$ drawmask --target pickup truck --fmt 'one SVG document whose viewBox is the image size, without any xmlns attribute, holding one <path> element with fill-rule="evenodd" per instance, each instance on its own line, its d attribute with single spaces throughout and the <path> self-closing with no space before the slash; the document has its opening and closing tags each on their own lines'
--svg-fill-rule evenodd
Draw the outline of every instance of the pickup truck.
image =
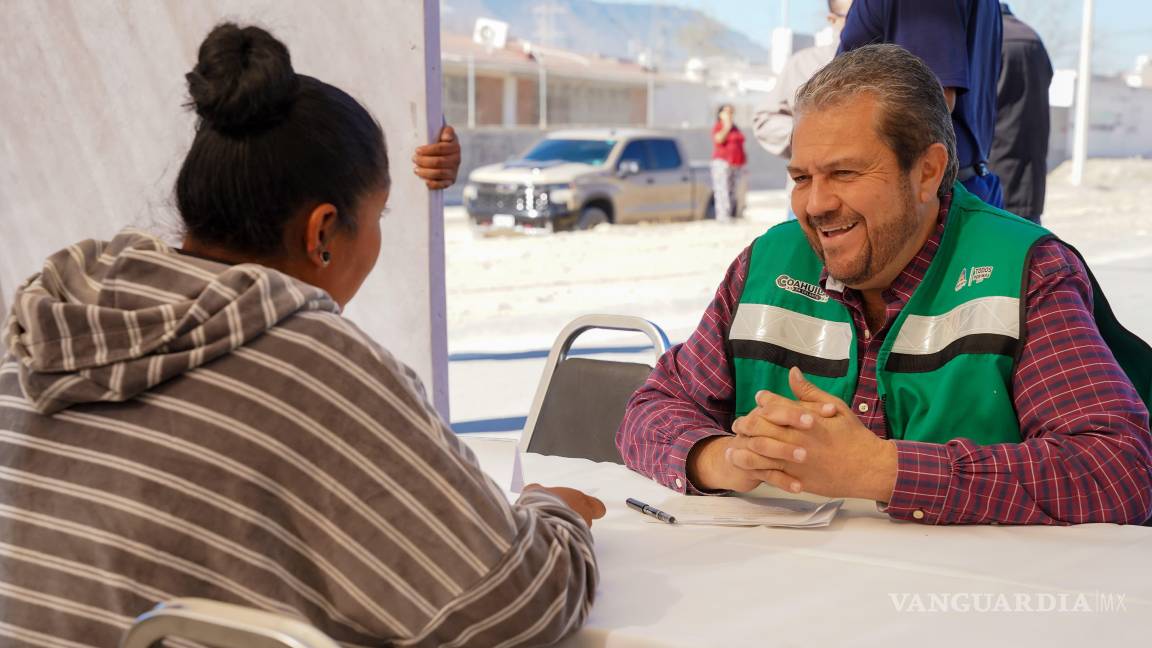
<svg viewBox="0 0 1152 648">
<path fill-rule="evenodd" d="M 658 131 L 631 129 L 562 130 L 548 134 L 519 158 L 474 169 L 463 191 L 463 203 L 476 229 L 482 233 L 513 231 L 532 233 L 588 229 L 602 223 L 629 223 L 658 220 L 691 220 L 713 217 L 711 182 L 708 163 L 689 163 L 684 157 L 676 137 Z"/>
</svg>

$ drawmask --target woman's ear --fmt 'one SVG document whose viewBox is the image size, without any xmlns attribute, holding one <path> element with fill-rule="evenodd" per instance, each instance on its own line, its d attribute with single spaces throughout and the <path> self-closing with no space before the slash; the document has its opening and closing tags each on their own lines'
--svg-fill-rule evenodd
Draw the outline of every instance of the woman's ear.
<svg viewBox="0 0 1152 648">
<path fill-rule="evenodd" d="M 305 227 L 305 252 L 310 264 L 316 267 L 326 267 L 331 261 L 332 252 L 329 246 L 334 237 L 337 224 L 338 213 L 335 206 L 329 203 L 323 203 L 315 207 L 308 215 Z"/>
</svg>

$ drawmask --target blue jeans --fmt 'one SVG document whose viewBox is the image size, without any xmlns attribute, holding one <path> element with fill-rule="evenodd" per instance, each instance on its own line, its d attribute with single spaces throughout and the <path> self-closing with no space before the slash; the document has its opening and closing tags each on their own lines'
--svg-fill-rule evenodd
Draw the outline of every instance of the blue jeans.
<svg viewBox="0 0 1152 648">
<path fill-rule="evenodd" d="M 995 207 L 1003 209 L 1004 204 L 1002 186 L 998 177 L 994 172 L 983 176 L 974 176 L 962 182 L 963 186 L 969 191 L 985 202 Z"/>
</svg>

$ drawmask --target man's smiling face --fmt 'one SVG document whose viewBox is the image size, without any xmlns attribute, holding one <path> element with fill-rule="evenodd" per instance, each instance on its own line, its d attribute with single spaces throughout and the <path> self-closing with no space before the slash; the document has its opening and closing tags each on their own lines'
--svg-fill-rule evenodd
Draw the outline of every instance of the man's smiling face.
<svg viewBox="0 0 1152 648">
<path fill-rule="evenodd" d="M 923 237 L 918 236 L 924 226 L 910 180 L 910 173 L 901 170 L 896 155 L 878 133 L 880 105 L 871 94 L 862 94 L 840 104 L 800 115 L 795 124 L 789 172 L 797 184 L 791 196 L 793 210 L 814 251 L 824 263 L 832 277 L 854 289 L 884 289 L 904 267 L 923 243 Z"/>
</svg>

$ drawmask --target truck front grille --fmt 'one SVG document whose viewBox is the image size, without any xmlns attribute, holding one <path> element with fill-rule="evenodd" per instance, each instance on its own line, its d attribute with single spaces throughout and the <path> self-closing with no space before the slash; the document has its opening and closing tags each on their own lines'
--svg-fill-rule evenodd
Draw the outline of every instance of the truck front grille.
<svg viewBox="0 0 1152 648">
<path fill-rule="evenodd" d="M 526 185 L 518 184 L 504 184 L 478 183 L 476 197 L 470 204 L 471 208 L 480 211 L 489 211 L 497 213 L 523 213 L 533 206 L 531 202 L 535 197 L 528 198 L 529 189 Z"/>
</svg>

